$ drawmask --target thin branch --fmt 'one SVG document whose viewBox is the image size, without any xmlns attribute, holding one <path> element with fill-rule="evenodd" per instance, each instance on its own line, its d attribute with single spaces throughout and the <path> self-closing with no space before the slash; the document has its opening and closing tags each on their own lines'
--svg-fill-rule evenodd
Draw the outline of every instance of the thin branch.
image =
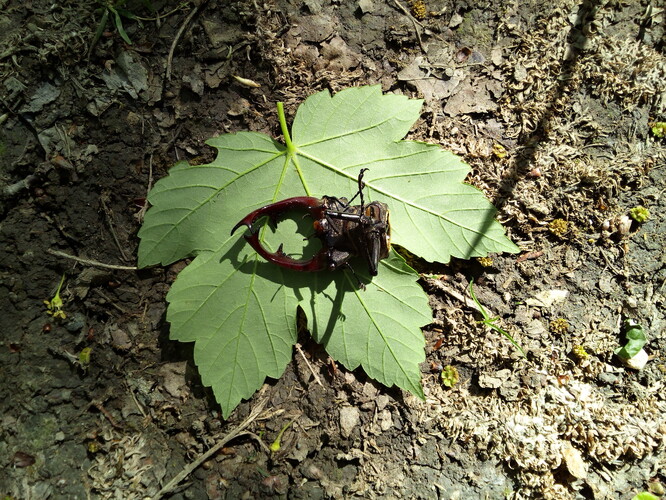
<svg viewBox="0 0 666 500">
<path fill-rule="evenodd" d="M 82 258 L 78 257 L 56 250 L 51 249 L 47 249 L 47 253 L 51 254 L 55 256 L 73 260 L 82 264 L 87 265 L 93 267 L 97 267 L 116 270 L 120 270 L 135 271 L 139 269 L 134 266 L 125 266 L 109 264 L 104 263 L 92 260 Z"/>
<path fill-rule="evenodd" d="M 436 279 L 425 278 L 429 285 L 433 286 L 438 289 L 442 291 L 461 302 L 467 307 L 479 313 L 483 312 L 473 300 L 469 299 L 462 294 L 453 289 L 448 287 L 443 284 L 440 280 Z"/>
<path fill-rule="evenodd" d="M 173 56 L 177 45 L 186 28 L 197 13 L 203 9 L 207 5 L 208 0 L 203 0 L 200 4 L 195 7 L 186 18 L 181 26 L 178 31 L 171 45 L 168 55 L 167 61 L 166 76 L 166 80 L 170 81 Z"/>
<path fill-rule="evenodd" d="M 116 232 L 113 219 L 111 210 L 106 203 L 105 199 L 105 195 L 100 196 L 100 201 L 102 206 L 106 221 L 108 225 L 114 241 L 116 246 L 120 253 L 123 261 L 127 261 L 129 260 L 120 242 Z"/>
<path fill-rule="evenodd" d="M 148 184 L 146 194 L 146 198 L 142 207 L 135 215 L 135 217 L 139 222 L 143 222 L 144 217 L 149 205 L 148 199 L 148 195 L 152 189 L 153 177 L 153 154 L 151 154 L 149 160 L 149 173 Z"/>
<path fill-rule="evenodd" d="M 176 486 L 205 461 L 219 451 L 225 445 L 230 441 L 239 436 L 252 433 L 244 431 L 261 413 L 268 399 L 264 398 L 253 408 L 249 416 L 215 445 L 190 464 L 186 466 L 183 470 L 167 483 L 157 494 L 153 496 L 151 500 L 158 500 L 173 490 Z"/>
<path fill-rule="evenodd" d="M 303 359 L 308 367 L 315 380 L 319 385 L 323 387 L 323 385 L 319 377 L 315 372 L 313 368 L 305 356 L 303 352 L 299 343 L 295 344 L 296 349 Z"/>
<path fill-rule="evenodd" d="M 423 25 L 413 17 L 409 10 L 404 7 L 398 0 L 394 0 L 395 5 L 404 12 L 406 16 L 410 19 L 414 27 L 415 32 L 419 46 L 424 54 L 427 54 L 427 51 L 423 44 L 420 33 L 418 27 L 419 26 L 423 27 Z"/>
</svg>

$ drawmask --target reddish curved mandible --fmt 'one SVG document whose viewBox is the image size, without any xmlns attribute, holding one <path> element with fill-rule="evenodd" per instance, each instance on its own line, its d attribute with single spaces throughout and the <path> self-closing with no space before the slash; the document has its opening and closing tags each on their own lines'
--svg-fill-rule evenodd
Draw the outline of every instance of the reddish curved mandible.
<svg viewBox="0 0 666 500">
<path fill-rule="evenodd" d="M 250 234 L 243 236 L 246 240 L 258 254 L 271 263 L 290 269 L 300 271 L 320 271 L 328 268 L 328 249 L 323 248 L 309 260 L 297 260 L 287 256 L 282 250 L 282 244 L 276 252 L 272 253 L 265 249 L 260 242 L 258 232 L 254 230 L 253 225 L 258 219 L 267 215 L 273 222 L 277 222 L 277 217 L 284 212 L 291 210 L 304 210 L 310 214 L 315 221 L 324 217 L 327 207 L 324 199 L 309 197 L 292 197 L 262 207 L 250 213 L 235 225 L 231 231 L 232 235 L 240 226 L 245 225 L 250 230 Z"/>
</svg>

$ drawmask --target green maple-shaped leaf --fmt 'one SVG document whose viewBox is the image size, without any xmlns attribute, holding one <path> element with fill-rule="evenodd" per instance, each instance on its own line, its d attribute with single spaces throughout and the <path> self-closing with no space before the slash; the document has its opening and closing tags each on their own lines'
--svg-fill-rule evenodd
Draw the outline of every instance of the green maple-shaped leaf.
<svg viewBox="0 0 666 500">
<path fill-rule="evenodd" d="M 290 359 L 295 337 L 295 317 L 298 304 L 306 312 L 314 338 L 325 345 L 328 353 L 351 370 L 361 365 L 369 376 L 389 386 L 396 385 L 423 397 L 418 364 L 424 360 L 424 340 L 419 328 L 432 318 L 425 294 L 416 283 L 418 276 L 395 251 L 381 263 L 378 276 L 370 280 L 361 263 L 354 268 L 368 289 L 360 291 L 355 277 L 344 271 L 307 273 L 285 270 L 262 260 L 238 234 L 229 236 L 231 228 L 251 210 L 291 196 L 351 196 L 356 192 L 359 169 L 368 168 L 364 178 L 366 199 L 383 201 L 390 206 L 392 241 L 431 261 L 448 262 L 451 256 L 466 258 L 496 252 L 517 250 L 494 219 L 495 210 L 479 190 L 461 183 L 470 169 L 456 156 L 433 145 L 401 140 L 419 115 L 421 102 L 397 95 L 383 95 L 377 86 L 348 89 L 332 97 L 326 91 L 310 96 L 299 108 L 289 135 L 281 113 L 286 146 L 262 134 L 244 132 L 220 136 L 207 142 L 220 152 L 213 164 L 194 166 L 179 164 L 157 183 L 149 195 L 150 207 L 140 233 L 139 266 L 166 264 L 192 255 L 197 257 L 179 276 L 168 295 L 172 339 L 195 342 L 195 359 L 204 383 L 212 387 L 225 416 L 260 387 L 266 376 L 279 377 Z M 283 241 L 287 252 L 295 256 L 313 254 L 317 241 L 302 242 L 308 221 L 295 216 L 279 224 L 276 231 L 262 230 L 265 245 L 274 249 Z"/>
</svg>

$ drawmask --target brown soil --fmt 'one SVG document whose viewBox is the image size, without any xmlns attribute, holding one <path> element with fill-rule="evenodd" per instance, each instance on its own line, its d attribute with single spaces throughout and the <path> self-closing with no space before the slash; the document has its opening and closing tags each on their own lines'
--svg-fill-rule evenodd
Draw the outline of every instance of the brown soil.
<svg viewBox="0 0 666 500">
<path fill-rule="evenodd" d="M 103 3 L 0 0 L 0 301 L 3 313 L 0 319 L 0 494 L 16 499 L 77 498 L 159 498 L 157 492 L 194 460 L 229 434 L 267 397 L 267 405 L 241 437 L 232 440 L 164 495 L 169 498 L 580 498 L 629 498 L 642 491 L 664 492 L 666 451 L 665 331 L 666 146 L 650 129 L 653 122 L 666 121 L 665 3 L 659 1 L 503 2 L 359 0 L 153 2 L 153 13 L 141 1 L 123 6 L 144 21 L 121 17 L 129 46 L 111 18 L 95 44 Z M 433 308 L 433 323 L 425 328 L 427 361 L 422 368 L 426 402 L 374 383 L 360 371 L 333 370 L 306 336 L 287 371 L 223 421 L 210 391 L 200 385 L 190 346 L 169 340 L 164 297 L 183 264 L 139 271 L 118 269 L 135 264 L 138 231 L 149 186 L 179 160 L 203 164 L 215 156 L 204 140 L 222 133 L 249 130 L 279 136 L 275 102 L 284 101 L 289 117 L 309 94 L 377 83 L 385 90 L 425 99 L 422 115 L 409 138 L 436 143 L 463 156 L 473 169 L 467 181 L 481 188 L 499 209 L 498 217 L 522 254 L 493 256 L 492 262 L 454 261 L 445 265 L 415 260 Z M 626 368 L 615 355 L 625 318 L 638 321 L 647 332 L 649 361 L 641 370 Z M 480 302 L 528 353 L 525 358 L 461 299 L 471 279 Z M 64 321 L 47 315 L 44 300 L 51 299 L 64 272 Z M 652 216 L 642 224 L 621 219 L 635 206 L 647 206 Z M 460 381 L 449 390 L 438 376 L 446 366 L 456 367 Z M 292 419 L 276 454 L 263 447 Z M 302 356 L 306 356 L 325 384 L 317 386 Z M 246 86 L 235 75 L 261 85 Z"/>
</svg>

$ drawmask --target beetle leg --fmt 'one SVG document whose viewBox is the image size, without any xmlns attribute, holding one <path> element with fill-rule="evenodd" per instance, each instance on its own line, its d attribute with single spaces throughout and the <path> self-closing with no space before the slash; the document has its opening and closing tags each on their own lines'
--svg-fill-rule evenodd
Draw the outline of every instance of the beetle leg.
<svg viewBox="0 0 666 500">
<path fill-rule="evenodd" d="M 345 263 L 343 267 L 349 270 L 353 276 L 356 280 L 358 285 L 358 288 L 363 291 L 367 290 L 366 289 L 366 286 L 361 280 L 354 270 L 351 265 L 347 262 L 348 263 Z"/>
<path fill-rule="evenodd" d="M 366 184 L 362 181 L 365 172 L 369 170 L 368 168 L 362 168 L 359 173 L 357 180 L 358 186 L 358 190 L 356 194 L 346 204 L 345 208 L 348 208 L 351 204 L 356 198 L 356 197 L 360 196 L 360 202 L 361 212 L 363 211 L 364 203 L 363 190 Z"/>
<path fill-rule="evenodd" d="M 304 260 L 296 260 L 286 255 L 282 249 L 282 245 L 273 253 L 264 248 L 259 239 L 259 234 L 252 225 L 260 218 L 266 216 L 275 222 L 282 213 L 291 210 L 304 210 L 312 216 L 315 221 L 322 219 L 326 210 L 326 200 L 312 197 L 294 197 L 264 206 L 250 213 L 235 225 L 231 232 L 232 235 L 240 226 L 245 225 L 250 230 L 250 234 L 244 236 L 246 240 L 258 254 L 268 261 L 282 267 L 299 271 L 316 271 L 328 269 L 330 260 L 329 249 L 323 248 L 310 259 Z"/>
</svg>

